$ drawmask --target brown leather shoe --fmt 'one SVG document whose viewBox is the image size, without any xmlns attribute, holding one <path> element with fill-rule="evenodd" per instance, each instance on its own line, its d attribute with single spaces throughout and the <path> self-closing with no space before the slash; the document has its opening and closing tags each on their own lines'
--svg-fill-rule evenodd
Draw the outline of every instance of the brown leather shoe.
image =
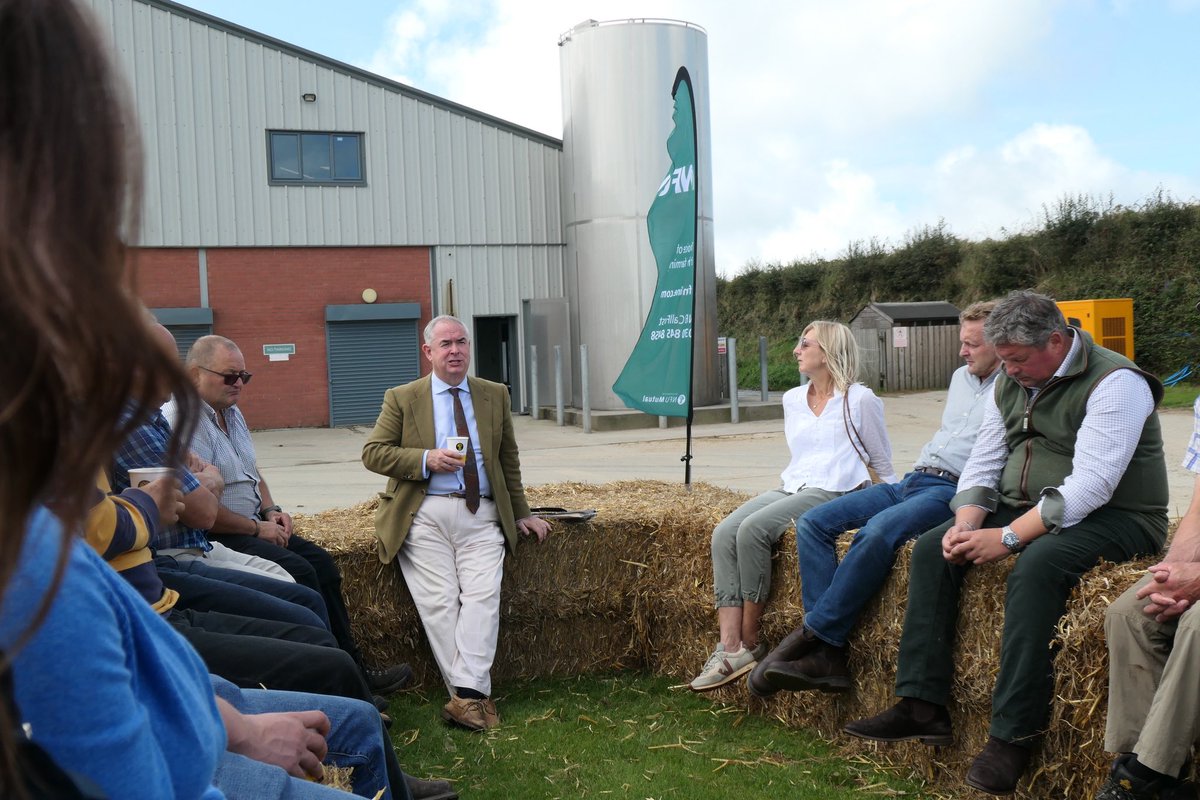
<svg viewBox="0 0 1200 800">
<path fill-rule="evenodd" d="M 950 717 L 945 707 L 926 702 L 924 709 L 917 705 L 922 702 L 903 697 L 895 706 L 875 716 L 850 722 L 843 727 L 844 732 L 855 737 L 874 741 L 893 742 L 917 740 L 923 744 L 933 746 L 948 746 L 954 743 Z"/>
<path fill-rule="evenodd" d="M 1031 750 L 1027 747 L 1011 743 L 989 736 L 988 742 L 972 763 L 966 775 L 966 784 L 983 792 L 995 795 L 1005 795 L 1013 793 L 1020 778 L 1027 768 L 1031 755 Z"/>
<path fill-rule="evenodd" d="M 793 661 L 806 654 L 816 646 L 817 638 L 802 626 L 790 632 L 774 649 L 761 659 L 747 678 L 748 689 L 754 695 L 761 698 L 769 697 L 779 691 L 780 687 L 774 686 L 766 676 L 766 671 L 774 664 L 781 661 Z"/>
<path fill-rule="evenodd" d="M 500 721 L 495 703 L 490 697 L 483 701 L 483 708 L 486 727 L 490 729 L 499 725 Z"/>
<path fill-rule="evenodd" d="M 490 699 L 480 699 L 462 698 L 457 695 L 453 695 L 449 702 L 443 707 L 441 715 L 444 720 L 472 731 L 482 731 L 495 726 L 499 723 L 494 704 Z"/>
<path fill-rule="evenodd" d="M 814 690 L 826 692 L 842 692 L 850 687 L 846 648 L 839 648 L 818 640 L 816 647 L 805 655 L 793 661 L 776 661 L 765 670 L 765 680 L 774 688 L 793 691 Z"/>
</svg>

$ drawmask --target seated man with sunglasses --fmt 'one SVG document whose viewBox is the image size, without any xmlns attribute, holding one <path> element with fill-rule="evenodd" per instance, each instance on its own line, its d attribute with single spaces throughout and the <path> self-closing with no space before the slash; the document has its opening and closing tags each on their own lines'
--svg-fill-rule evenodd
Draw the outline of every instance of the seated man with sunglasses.
<svg viewBox="0 0 1200 800">
<path fill-rule="evenodd" d="M 341 589 L 342 575 L 326 550 L 293 533 L 291 517 L 277 505 L 257 465 L 255 449 L 245 419 L 237 406 L 242 390 L 253 376 L 245 369 L 244 355 L 233 341 L 221 336 L 209 335 L 196 340 L 187 354 L 185 366 L 201 398 L 200 413 L 188 450 L 220 471 L 225 486 L 209 538 L 235 550 L 279 563 L 297 582 L 317 590 L 325 601 L 332 633 L 341 648 L 354 657 L 374 694 L 386 695 L 399 690 L 411 680 L 412 672 L 406 663 L 373 670 L 366 665 L 351 632 L 349 617 Z M 163 409 L 172 426 L 176 425 L 173 403 Z"/>
</svg>

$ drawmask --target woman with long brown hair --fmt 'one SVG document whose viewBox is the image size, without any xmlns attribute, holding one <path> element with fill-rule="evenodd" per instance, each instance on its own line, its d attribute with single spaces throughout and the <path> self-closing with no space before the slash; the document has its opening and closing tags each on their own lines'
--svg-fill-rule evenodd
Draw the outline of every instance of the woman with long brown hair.
<svg viewBox="0 0 1200 800">
<path fill-rule="evenodd" d="M 91 674 L 93 657 L 105 668 L 133 669 L 142 666 L 129 652 L 58 652 L 76 686 L 47 670 L 22 669 L 19 665 L 53 659 L 41 630 L 64 613 L 60 588 L 87 575 L 105 575 L 74 534 L 95 498 L 96 479 L 117 445 L 140 421 L 163 385 L 192 406 L 190 383 L 175 362 L 151 341 L 129 287 L 126 242 L 133 233 L 139 159 L 134 128 L 95 36 L 73 3 L 60 0 L 0 0 L 0 332 L 4 345 L 0 350 L 0 530 L 0 625 L 1 667 L 10 671 L 22 719 L 13 719 L 11 699 L 0 705 L 0 796 L 20 796 L 28 791 L 18 730 L 21 722 L 30 725 L 34 741 L 54 742 L 56 724 L 37 717 L 37 703 L 20 699 L 108 684 Z M 189 709 L 199 721 L 179 720 L 177 735 L 221 741 L 212 692 L 182 692 L 183 681 L 171 680 L 176 694 L 163 702 L 196 701 Z M 107 732 L 113 747 L 145 742 L 143 735 L 115 716 L 125 710 L 119 698 L 107 697 L 109 708 L 88 710 L 115 715 Z M 156 658 L 208 680 L 193 654 L 156 650 Z M 103 739 L 76 718 L 58 724 L 76 726 L 89 745 Z M 205 791 L 212 771 L 188 776 L 195 797 Z M 91 638 L 90 644 L 120 646 L 119 638 Z M 103 591 L 90 600 L 106 602 Z"/>
</svg>

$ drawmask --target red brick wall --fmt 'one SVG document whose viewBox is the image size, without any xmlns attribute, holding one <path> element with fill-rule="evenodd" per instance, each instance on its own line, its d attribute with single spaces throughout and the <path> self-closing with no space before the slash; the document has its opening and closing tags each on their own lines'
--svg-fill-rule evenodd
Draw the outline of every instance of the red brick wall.
<svg viewBox="0 0 1200 800">
<path fill-rule="evenodd" d="M 421 304 L 420 328 L 431 318 L 430 258 L 428 248 L 224 248 L 207 250 L 209 302 L 214 316 L 213 331 L 238 343 L 254 378 L 239 403 L 251 429 L 324 426 L 329 424 L 328 366 L 326 357 L 325 306 L 362 303 L 361 293 L 367 287 L 377 290 L 379 303 L 414 302 Z M 137 283 L 139 294 L 148 307 L 194 307 L 199 305 L 198 254 L 195 249 L 143 249 L 137 255 Z M 294 343 L 297 351 L 288 361 L 270 362 L 262 353 L 263 344 Z"/>
<path fill-rule="evenodd" d="M 149 307 L 198 307 L 200 303 L 198 252 L 193 249 L 143 249 L 135 252 L 130 260 L 141 300 Z"/>
</svg>

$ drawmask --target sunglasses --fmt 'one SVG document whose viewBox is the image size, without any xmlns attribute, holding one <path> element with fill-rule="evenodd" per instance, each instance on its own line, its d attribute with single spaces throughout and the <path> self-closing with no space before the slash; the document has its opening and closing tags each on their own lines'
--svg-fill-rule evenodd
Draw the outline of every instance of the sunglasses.
<svg viewBox="0 0 1200 800">
<path fill-rule="evenodd" d="M 252 378 L 252 374 L 243 370 L 235 373 L 224 373 L 215 371 L 199 365 L 200 369 L 222 377 L 223 381 L 226 386 L 233 386 L 240 379 L 244 386 L 248 384 Z"/>
<path fill-rule="evenodd" d="M 811 347 L 820 347 L 820 344 L 814 339 L 802 338 L 799 343 L 800 349 L 807 349 Z"/>
</svg>

